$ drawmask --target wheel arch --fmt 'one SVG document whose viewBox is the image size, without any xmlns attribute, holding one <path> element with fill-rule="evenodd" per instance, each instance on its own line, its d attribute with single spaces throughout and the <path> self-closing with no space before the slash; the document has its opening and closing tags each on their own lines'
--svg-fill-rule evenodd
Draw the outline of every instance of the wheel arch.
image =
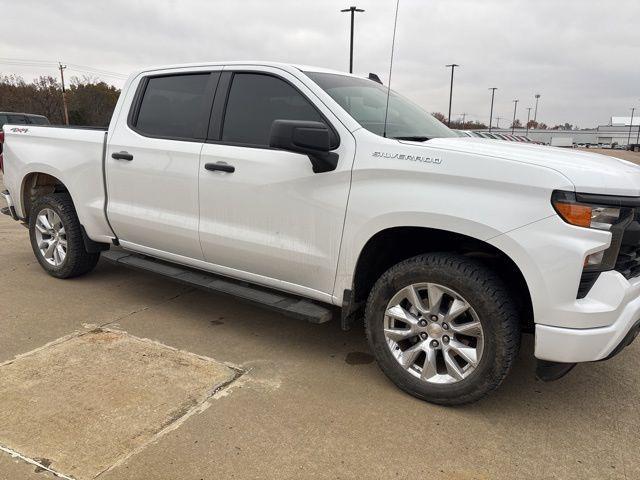
<svg viewBox="0 0 640 480">
<path fill-rule="evenodd" d="M 21 207 L 24 220 L 28 222 L 31 209 L 34 201 L 38 198 L 51 193 L 70 193 L 68 187 L 56 175 L 39 171 L 32 171 L 24 176 L 21 183 L 20 196 Z"/>
<path fill-rule="evenodd" d="M 478 258 L 502 277 L 517 303 L 520 311 L 523 331 L 533 331 L 533 308 L 530 290 L 524 274 L 512 258 L 503 251 L 487 242 L 461 233 L 420 226 L 403 226 L 383 229 L 371 236 L 362 248 L 355 264 L 349 301 L 352 303 L 351 310 L 355 311 L 366 302 L 368 295 L 378 278 L 388 269 L 399 262 L 418 255 L 431 252 L 450 252 Z"/>
</svg>

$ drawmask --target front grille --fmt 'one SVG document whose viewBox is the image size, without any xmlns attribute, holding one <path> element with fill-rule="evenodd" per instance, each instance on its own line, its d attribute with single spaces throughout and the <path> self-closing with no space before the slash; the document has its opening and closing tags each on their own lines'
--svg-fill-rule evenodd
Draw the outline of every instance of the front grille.
<svg viewBox="0 0 640 480">
<path fill-rule="evenodd" d="M 625 228 L 620 247 L 620 250 L 614 268 L 628 279 L 636 277 L 640 275 L 640 209 L 636 209 L 634 213 L 634 218 Z"/>
<path fill-rule="evenodd" d="M 640 274 L 640 245 L 633 246 L 631 245 L 623 245 L 618 256 L 616 263 L 615 270 L 619 272 L 628 279 L 636 277 Z"/>
</svg>

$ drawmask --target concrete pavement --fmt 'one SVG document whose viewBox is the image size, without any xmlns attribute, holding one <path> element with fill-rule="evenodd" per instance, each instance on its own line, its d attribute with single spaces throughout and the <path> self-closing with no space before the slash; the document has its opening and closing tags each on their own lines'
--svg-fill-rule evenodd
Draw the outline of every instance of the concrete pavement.
<svg viewBox="0 0 640 480">
<path fill-rule="evenodd" d="M 534 380 L 531 337 L 525 338 L 519 361 L 502 388 L 481 402 L 464 407 L 446 408 L 424 403 L 401 392 L 386 379 L 369 356 L 361 325 L 344 334 L 336 321 L 323 325 L 313 325 L 289 319 L 230 299 L 197 291 L 158 277 L 102 263 L 89 276 L 71 280 L 55 280 L 44 273 L 32 256 L 26 229 L 4 215 L 0 219 L 0 364 L 74 332 L 87 332 L 99 326 L 124 331 L 136 337 L 150 339 L 178 349 L 237 365 L 247 371 L 202 410 L 98 478 L 109 480 L 145 479 L 298 478 L 342 479 L 357 478 L 423 478 L 448 480 L 493 479 L 640 479 L 640 344 L 635 344 L 609 362 L 581 365 L 560 381 L 545 384 Z M 52 475 L 0 451 L 0 479 L 38 479 Z M 35 438 L 30 451 L 39 451 Z M 68 443 L 82 442 L 82 438 L 68 439 Z"/>
</svg>

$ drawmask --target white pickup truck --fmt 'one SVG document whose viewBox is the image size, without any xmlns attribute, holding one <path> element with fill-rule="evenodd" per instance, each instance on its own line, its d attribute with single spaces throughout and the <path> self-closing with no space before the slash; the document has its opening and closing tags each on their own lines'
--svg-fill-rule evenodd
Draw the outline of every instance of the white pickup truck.
<svg viewBox="0 0 640 480">
<path fill-rule="evenodd" d="M 369 345 L 384 373 L 400 388 L 420 398 L 445 405 L 474 401 L 501 384 L 516 358 L 522 332 L 534 332 L 539 377 L 551 380 L 567 372 L 575 363 L 601 360 L 616 354 L 636 336 L 640 327 L 640 167 L 611 157 L 552 148 L 458 136 L 411 102 L 391 91 L 387 109 L 387 88 L 371 80 L 318 68 L 259 62 L 199 64 L 148 69 L 129 76 L 107 130 L 4 125 L 4 211 L 29 226 L 32 249 L 45 271 L 62 279 L 90 272 L 101 256 L 121 264 L 150 270 L 196 286 L 235 295 L 290 315 L 323 322 L 341 308 L 344 329 L 363 316 Z"/>
</svg>

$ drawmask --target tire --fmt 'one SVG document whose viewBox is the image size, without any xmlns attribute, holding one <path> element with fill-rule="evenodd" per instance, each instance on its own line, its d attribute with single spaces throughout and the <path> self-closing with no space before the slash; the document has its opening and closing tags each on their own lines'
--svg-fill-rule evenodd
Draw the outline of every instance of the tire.
<svg viewBox="0 0 640 480">
<path fill-rule="evenodd" d="M 508 373 L 518 353 L 520 341 L 520 323 L 516 307 L 503 282 L 495 273 L 476 259 L 449 253 L 432 253 L 414 257 L 397 264 L 382 275 L 372 289 L 367 302 L 365 316 L 365 328 L 370 347 L 379 365 L 388 378 L 404 391 L 422 400 L 443 405 L 457 405 L 477 401 L 500 385 Z M 424 309 L 421 314 L 413 303 Z M 397 320 L 404 316 L 408 321 Z"/>
<path fill-rule="evenodd" d="M 96 266 L 101 254 L 86 252 L 82 230 L 74 205 L 70 196 L 65 193 L 56 193 L 43 196 L 35 201 L 30 212 L 29 223 L 29 231 L 32 249 L 38 261 L 44 270 L 51 276 L 62 279 L 75 277 L 90 272 Z M 51 230 L 44 227 L 51 226 L 42 223 L 42 216 L 55 219 L 56 224 Z M 47 247 L 51 246 L 52 240 L 57 242 L 51 252 Z M 41 245 L 46 252 L 41 251 Z M 63 259 L 61 251 L 65 252 Z"/>
</svg>

